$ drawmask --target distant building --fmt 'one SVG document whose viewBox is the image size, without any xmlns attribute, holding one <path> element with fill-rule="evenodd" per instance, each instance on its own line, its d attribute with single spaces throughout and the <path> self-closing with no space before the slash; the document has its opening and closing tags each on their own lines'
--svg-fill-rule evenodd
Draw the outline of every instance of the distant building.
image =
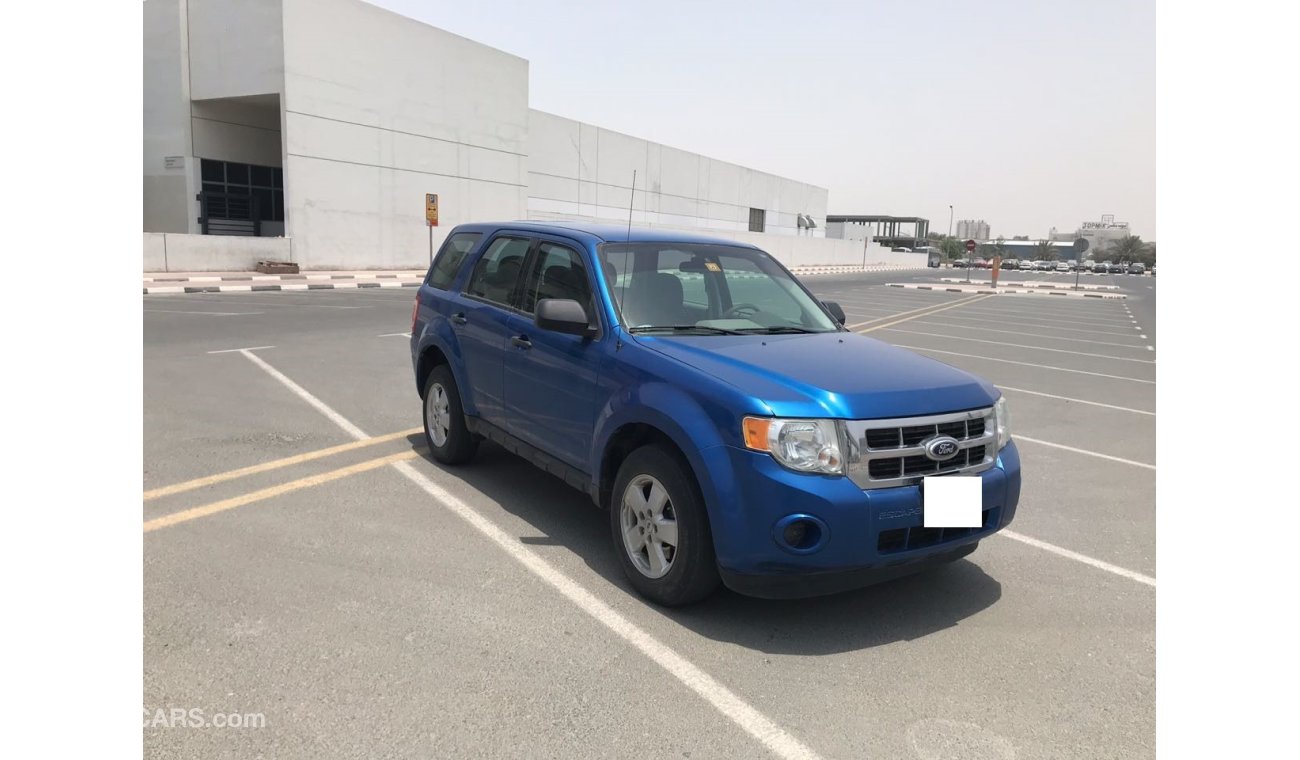
<svg viewBox="0 0 1300 760">
<path fill-rule="evenodd" d="M 972 239 L 979 241 L 990 240 L 990 227 L 988 223 L 982 220 L 961 220 L 957 222 L 956 231 L 956 236 L 961 239 L 965 240 Z"/>
<path fill-rule="evenodd" d="M 825 216 L 826 226 L 825 237 L 833 239 L 840 239 L 860 241 L 866 240 L 875 242 L 888 248 L 906 248 L 914 252 L 928 244 L 929 223 L 927 219 L 916 217 L 903 217 L 883 215 L 829 215 Z"/>
<path fill-rule="evenodd" d="M 1099 221 L 1086 221 L 1081 223 L 1079 228 L 1076 232 L 1076 236 L 1087 240 L 1090 244 L 1086 255 L 1087 257 L 1104 256 L 1107 249 L 1115 242 L 1131 234 L 1129 222 L 1116 222 L 1113 215 L 1103 215 Z"/>
</svg>

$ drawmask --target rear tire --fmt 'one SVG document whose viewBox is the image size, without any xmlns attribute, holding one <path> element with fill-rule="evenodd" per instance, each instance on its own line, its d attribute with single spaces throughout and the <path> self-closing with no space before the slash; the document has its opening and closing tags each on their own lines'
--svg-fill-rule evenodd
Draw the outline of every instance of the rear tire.
<svg viewBox="0 0 1300 760">
<path fill-rule="evenodd" d="M 423 407 L 426 442 L 434 458 L 441 463 L 455 465 L 466 463 L 473 458 L 477 450 L 479 441 L 467 428 L 457 386 L 448 365 L 442 364 L 432 370 L 426 382 Z"/>
<path fill-rule="evenodd" d="M 721 583 L 706 509 L 692 472 L 682 459 L 662 446 L 651 444 L 633 451 L 620 466 L 615 482 L 609 510 L 612 539 L 621 565 L 632 585 L 641 595 L 661 605 L 672 607 L 690 604 L 711 595 Z"/>
</svg>

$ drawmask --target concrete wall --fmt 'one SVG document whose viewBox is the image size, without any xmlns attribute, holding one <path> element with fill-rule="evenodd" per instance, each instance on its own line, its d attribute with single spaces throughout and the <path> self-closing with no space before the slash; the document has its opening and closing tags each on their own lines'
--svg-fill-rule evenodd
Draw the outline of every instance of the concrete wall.
<svg viewBox="0 0 1300 760">
<path fill-rule="evenodd" d="M 284 74 L 282 9 L 280 0 L 185 0 L 189 14 L 188 40 L 190 55 L 189 80 L 192 98 L 196 100 L 237 97 L 282 92 Z"/>
<path fill-rule="evenodd" d="M 182 234 L 144 233 L 143 246 L 143 258 L 144 272 L 250 271 L 254 269 L 259 261 L 287 261 L 291 259 L 291 240 L 284 238 L 250 237 Z"/>
<path fill-rule="evenodd" d="M 430 241 L 424 217 L 424 194 L 439 194 L 440 225 L 432 231 L 435 248 L 453 225 L 473 220 L 522 218 L 525 210 L 528 71 L 526 60 L 355 0 L 285 0 L 285 168 L 287 229 L 294 242 L 295 259 L 304 267 L 399 267 L 427 265 Z"/>
<path fill-rule="evenodd" d="M 185 8 L 179 0 L 149 0 L 143 4 L 143 227 L 146 231 L 173 232 L 191 232 L 190 205 L 187 201 L 196 191 L 191 171 L 193 163 L 188 87 L 188 53 L 185 33 Z M 181 166 L 167 168 L 166 159 L 179 156 Z"/>
<path fill-rule="evenodd" d="M 673 226 L 698 230 L 747 232 L 751 207 L 766 210 L 765 234 L 823 237 L 828 196 L 826 189 L 721 161 L 533 109 L 529 111 L 528 218 L 540 219 L 557 214 L 594 221 L 626 223 L 631 200 L 633 223 L 642 226 Z M 811 233 L 798 228 L 796 214 L 810 214 L 818 225 Z M 635 196 L 630 192 L 634 169 L 637 173 Z"/>
<path fill-rule="evenodd" d="M 194 153 L 196 157 L 276 167 L 282 166 L 281 119 L 278 93 L 242 98 L 195 101 L 192 105 L 192 126 Z"/>
</svg>

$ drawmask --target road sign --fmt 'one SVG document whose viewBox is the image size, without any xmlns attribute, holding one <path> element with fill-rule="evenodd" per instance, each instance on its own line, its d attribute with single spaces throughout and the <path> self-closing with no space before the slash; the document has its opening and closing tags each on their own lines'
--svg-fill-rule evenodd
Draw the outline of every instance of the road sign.
<svg viewBox="0 0 1300 760">
<path fill-rule="evenodd" d="M 974 239 L 965 241 L 965 248 L 968 252 L 972 252 L 976 250 L 977 246 L 977 242 Z"/>
<path fill-rule="evenodd" d="M 1089 241 L 1084 238 L 1077 238 L 1073 244 L 1073 249 L 1076 253 L 1081 254 L 1087 251 L 1090 245 Z"/>
<path fill-rule="evenodd" d="M 426 219 L 429 226 L 438 226 L 438 194 L 425 194 Z"/>
</svg>

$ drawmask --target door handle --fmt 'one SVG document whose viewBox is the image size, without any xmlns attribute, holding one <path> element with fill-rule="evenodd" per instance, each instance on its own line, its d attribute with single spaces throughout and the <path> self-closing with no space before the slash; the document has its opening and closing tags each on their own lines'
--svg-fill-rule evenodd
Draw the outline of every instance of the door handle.
<svg viewBox="0 0 1300 760">
<path fill-rule="evenodd" d="M 533 345 L 526 335 L 518 335 L 516 336 L 512 336 L 511 341 L 513 345 L 525 349 L 530 349 Z"/>
<path fill-rule="evenodd" d="M 467 319 L 463 313 L 456 313 L 449 318 L 454 323 L 458 325 L 463 325 L 467 323 Z"/>
</svg>

